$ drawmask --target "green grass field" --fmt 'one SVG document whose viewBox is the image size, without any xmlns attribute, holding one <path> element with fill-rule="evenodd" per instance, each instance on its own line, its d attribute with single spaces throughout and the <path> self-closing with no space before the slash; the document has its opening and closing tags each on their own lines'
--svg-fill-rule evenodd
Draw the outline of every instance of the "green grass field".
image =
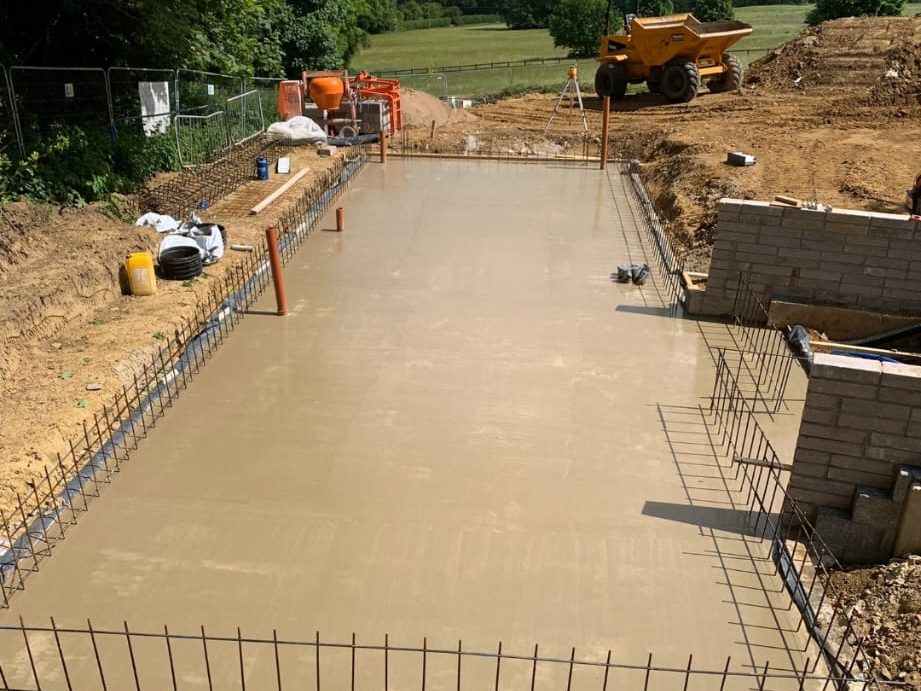
<svg viewBox="0 0 921 691">
<path fill-rule="evenodd" d="M 511 31 L 501 24 L 491 24 L 418 30 L 372 36 L 370 47 L 361 51 L 352 62 L 353 69 L 365 69 L 371 73 L 411 67 L 431 69 L 438 66 L 565 56 L 566 52 L 553 46 L 553 42 L 546 30 Z M 566 78 L 566 65 L 557 64 L 440 74 L 436 73 L 400 78 L 406 86 L 427 91 L 436 95 L 486 96 L 535 88 L 560 89 Z M 793 37 L 805 28 L 804 20 L 812 5 L 772 5 L 736 8 L 736 18 L 754 26 L 753 34 L 738 43 L 739 57 L 747 63 Z M 578 60 L 581 79 L 589 89 L 596 63 L 592 59 Z M 921 2 L 906 4 L 905 15 L 921 13 Z"/>
</svg>

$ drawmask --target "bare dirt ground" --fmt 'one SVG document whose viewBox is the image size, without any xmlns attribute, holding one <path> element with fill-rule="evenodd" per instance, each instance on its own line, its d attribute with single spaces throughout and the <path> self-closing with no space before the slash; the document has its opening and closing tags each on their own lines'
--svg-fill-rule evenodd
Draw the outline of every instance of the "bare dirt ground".
<svg viewBox="0 0 921 691">
<path fill-rule="evenodd" d="M 884 680 L 905 682 L 914 688 L 921 688 L 921 593 L 921 555 L 902 560 L 896 560 L 885 566 L 859 569 L 833 574 L 833 583 L 844 595 L 845 604 L 853 615 L 857 635 L 867 637 L 872 666 L 877 675 Z"/>
<path fill-rule="evenodd" d="M 706 270 L 714 234 L 716 202 L 723 196 L 768 199 L 781 193 L 841 207 L 900 212 L 905 190 L 918 172 L 918 147 L 921 140 L 921 18 L 840 20 L 816 28 L 754 64 L 740 93 L 713 95 L 705 91 L 690 104 L 669 104 L 649 94 L 632 95 L 615 105 L 611 126 L 612 154 L 642 161 L 646 185 L 661 214 L 687 249 L 689 269 Z M 158 295 L 147 298 L 124 297 L 118 289 L 118 267 L 127 252 L 156 247 L 157 234 L 110 217 L 97 208 L 61 210 L 17 202 L 0 213 L 0 510 L 7 512 L 18 503 L 16 495 L 43 477 L 43 470 L 138 368 L 209 290 L 209 282 L 241 260 L 232 251 L 192 283 L 160 282 Z M 600 140 L 601 104 L 594 96 L 586 97 L 589 131 L 584 133 L 578 111 L 563 111 L 543 135 L 557 96 L 534 94 L 483 106 L 468 113 L 447 113 L 430 98 L 406 98 L 409 141 L 426 151 L 450 153 L 478 150 L 519 155 L 582 155 L 586 143 L 596 148 Z M 893 594 L 889 567 L 840 575 L 854 584 L 854 605 L 866 614 L 867 635 L 875 642 L 879 673 L 908 681 L 920 689 L 921 632 L 917 605 L 917 562 L 906 562 L 911 576 L 900 574 L 909 595 Z M 264 229 L 299 196 L 295 188 L 260 217 L 247 217 L 246 210 L 283 181 L 276 177 L 269 183 L 250 182 L 208 211 L 207 219 L 224 224 L 231 242 L 258 243 Z M 332 164 L 306 149 L 295 154 L 294 170 L 305 164 L 318 171 Z M 737 149 L 757 156 L 754 167 L 736 168 L 725 165 L 726 153 Z M 89 383 L 103 384 L 100 391 L 87 391 Z"/>
</svg>

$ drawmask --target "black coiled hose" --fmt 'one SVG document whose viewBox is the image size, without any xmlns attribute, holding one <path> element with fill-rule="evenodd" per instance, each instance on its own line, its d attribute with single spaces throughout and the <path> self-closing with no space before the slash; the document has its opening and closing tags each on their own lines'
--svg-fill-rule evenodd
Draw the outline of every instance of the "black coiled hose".
<svg viewBox="0 0 921 691">
<path fill-rule="evenodd" d="M 201 254 L 198 248 L 185 246 L 164 249 L 159 255 L 160 274 L 164 279 L 173 280 L 188 280 L 199 276 L 203 270 Z"/>
</svg>

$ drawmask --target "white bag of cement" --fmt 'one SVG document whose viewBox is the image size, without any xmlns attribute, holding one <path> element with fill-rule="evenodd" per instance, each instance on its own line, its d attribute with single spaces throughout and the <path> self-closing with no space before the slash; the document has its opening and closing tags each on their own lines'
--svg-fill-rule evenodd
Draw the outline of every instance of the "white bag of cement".
<svg viewBox="0 0 921 691">
<path fill-rule="evenodd" d="M 305 116 L 295 116 L 284 122 L 272 123 L 267 130 L 267 136 L 273 140 L 296 144 L 305 144 L 326 143 L 327 135 L 320 126 L 311 119 Z"/>
</svg>

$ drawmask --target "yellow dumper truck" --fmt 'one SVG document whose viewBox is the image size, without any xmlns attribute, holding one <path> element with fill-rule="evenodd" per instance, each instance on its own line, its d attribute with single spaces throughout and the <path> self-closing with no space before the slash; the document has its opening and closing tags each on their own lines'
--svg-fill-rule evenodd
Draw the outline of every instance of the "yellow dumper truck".
<svg viewBox="0 0 921 691">
<path fill-rule="evenodd" d="M 750 25 L 737 21 L 702 23 L 690 14 L 676 14 L 671 16 L 632 18 L 624 35 L 607 35 L 602 38 L 598 69 L 595 78 L 595 88 L 600 97 L 608 96 L 616 100 L 624 97 L 628 84 L 646 83 L 651 93 L 660 93 L 672 102 L 688 102 L 696 96 L 703 80 L 711 92 L 733 91 L 742 84 L 742 64 L 726 50 L 753 30 Z"/>
</svg>

